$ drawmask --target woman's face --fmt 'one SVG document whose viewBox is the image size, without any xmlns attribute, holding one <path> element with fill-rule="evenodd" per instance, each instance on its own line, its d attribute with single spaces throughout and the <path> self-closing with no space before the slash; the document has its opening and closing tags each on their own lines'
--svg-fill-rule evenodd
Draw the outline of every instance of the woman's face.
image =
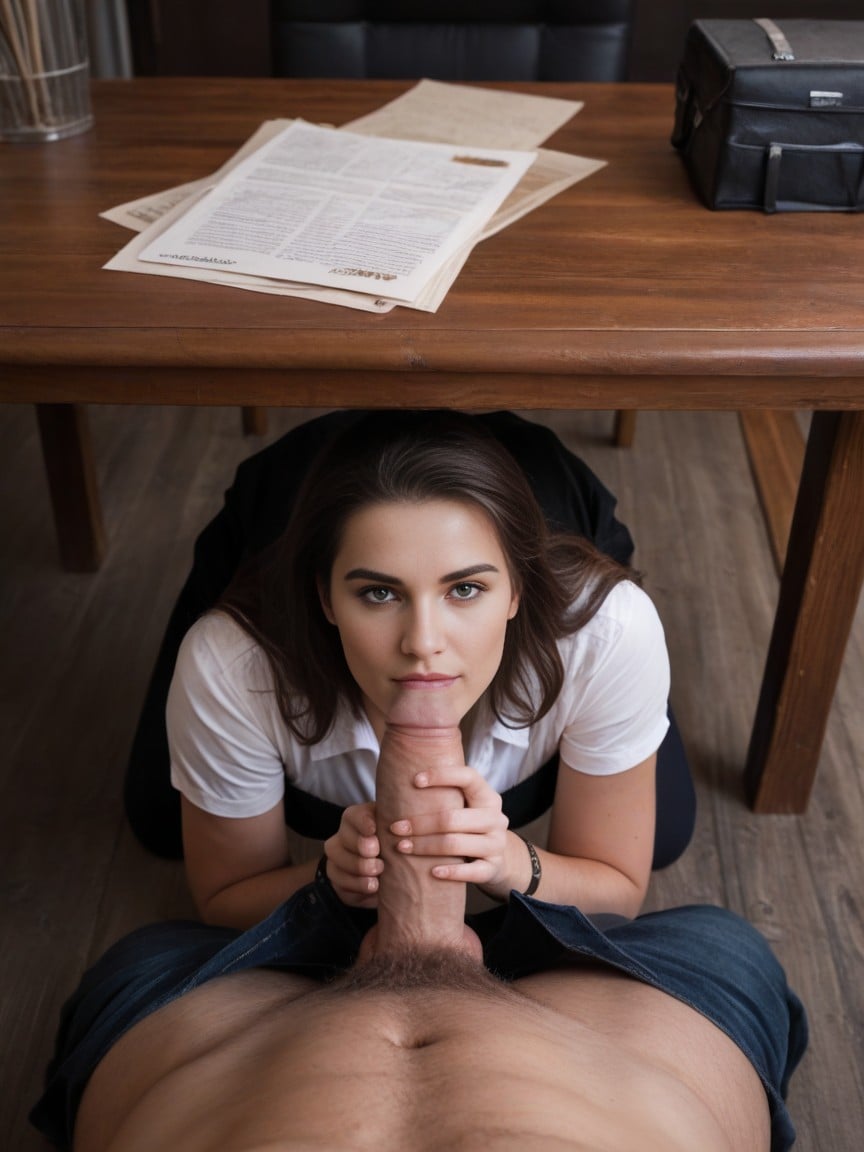
<svg viewBox="0 0 864 1152">
<path fill-rule="evenodd" d="M 437 500 L 420 503 L 394 502 L 370 505 L 349 518 L 332 568 L 329 589 L 322 589 L 322 605 L 329 621 L 337 626 L 348 666 L 360 688 L 369 719 L 380 739 L 387 718 L 407 723 L 458 723 L 490 684 L 501 662 L 507 622 L 516 614 L 519 599 L 511 583 L 507 562 L 491 520 L 479 507 L 455 501 Z"/>
</svg>

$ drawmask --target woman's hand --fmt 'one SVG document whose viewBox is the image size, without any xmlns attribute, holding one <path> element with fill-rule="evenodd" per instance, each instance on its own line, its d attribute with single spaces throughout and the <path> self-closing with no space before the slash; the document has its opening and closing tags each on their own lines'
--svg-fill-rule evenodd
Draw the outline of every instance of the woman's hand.
<svg viewBox="0 0 864 1152">
<path fill-rule="evenodd" d="M 519 878 L 511 875 L 514 863 L 510 858 L 511 841 L 516 838 L 508 834 L 508 818 L 503 814 L 501 797 L 478 772 L 468 766 L 423 771 L 414 777 L 414 785 L 419 788 L 456 787 L 463 792 L 466 808 L 412 816 L 408 815 L 390 825 L 390 831 L 399 838 L 396 850 L 416 856 L 462 856 L 464 863 L 434 866 L 432 873 L 436 878 L 477 884 L 491 897 L 505 900 L 513 883 L 519 884 Z"/>
<path fill-rule="evenodd" d="M 327 878 L 342 902 L 354 907 L 373 908 L 377 906 L 378 878 L 384 866 L 380 856 L 380 845 L 376 832 L 375 803 L 369 802 L 347 807 L 343 813 L 338 832 L 324 843 L 324 848 L 327 859 Z"/>
</svg>

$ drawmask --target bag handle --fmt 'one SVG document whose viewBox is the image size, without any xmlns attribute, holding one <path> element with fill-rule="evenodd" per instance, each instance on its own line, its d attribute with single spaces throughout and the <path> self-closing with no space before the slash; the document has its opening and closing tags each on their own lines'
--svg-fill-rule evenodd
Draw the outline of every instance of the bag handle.
<svg viewBox="0 0 864 1152">
<path fill-rule="evenodd" d="M 755 18 L 754 22 L 761 27 L 766 34 L 773 48 L 772 56 L 775 61 L 792 62 L 795 58 L 792 48 L 785 35 L 775 21 L 768 18 Z"/>
<path fill-rule="evenodd" d="M 787 145 L 773 142 L 767 150 L 763 197 L 763 210 L 767 213 L 786 210 L 827 210 L 825 205 L 817 203 L 800 203 L 793 205 L 777 198 L 780 191 L 781 169 L 784 152 L 806 153 L 814 159 L 818 156 L 840 156 L 849 177 L 850 200 L 846 210 L 856 212 L 864 209 L 864 148 L 856 145 L 823 146 Z"/>
</svg>

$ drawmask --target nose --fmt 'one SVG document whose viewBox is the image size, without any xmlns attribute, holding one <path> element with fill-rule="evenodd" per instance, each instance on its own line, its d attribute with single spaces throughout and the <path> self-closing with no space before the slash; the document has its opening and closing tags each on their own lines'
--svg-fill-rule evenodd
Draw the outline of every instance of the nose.
<svg viewBox="0 0 864 1152">
<path fill-rule="evenodd" d="M 446 645 L 443 627 L 433 606 L 426 604 L 418 604 L 410 607 L 406 614 L 401 643 L 401 650 L 403 654 L 425 659 L 443 651 Z"/>
</svg>

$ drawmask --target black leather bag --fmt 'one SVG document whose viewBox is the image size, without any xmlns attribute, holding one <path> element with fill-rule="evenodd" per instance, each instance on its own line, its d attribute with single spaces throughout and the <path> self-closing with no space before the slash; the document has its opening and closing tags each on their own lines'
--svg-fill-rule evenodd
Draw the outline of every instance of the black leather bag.
<svg viewBox="0 0 864 1152">
<path fill-rule="evenodd" d="M 706 205 L 713 209 L 761 209 L 765 211 L 860 211 L 864 206 L 864 21 L 756 20 L 697 20 L 689 28 L 677 82 L 675 124 L 671 142 L 683 157 L 694 186 Z"/>
</svg>

